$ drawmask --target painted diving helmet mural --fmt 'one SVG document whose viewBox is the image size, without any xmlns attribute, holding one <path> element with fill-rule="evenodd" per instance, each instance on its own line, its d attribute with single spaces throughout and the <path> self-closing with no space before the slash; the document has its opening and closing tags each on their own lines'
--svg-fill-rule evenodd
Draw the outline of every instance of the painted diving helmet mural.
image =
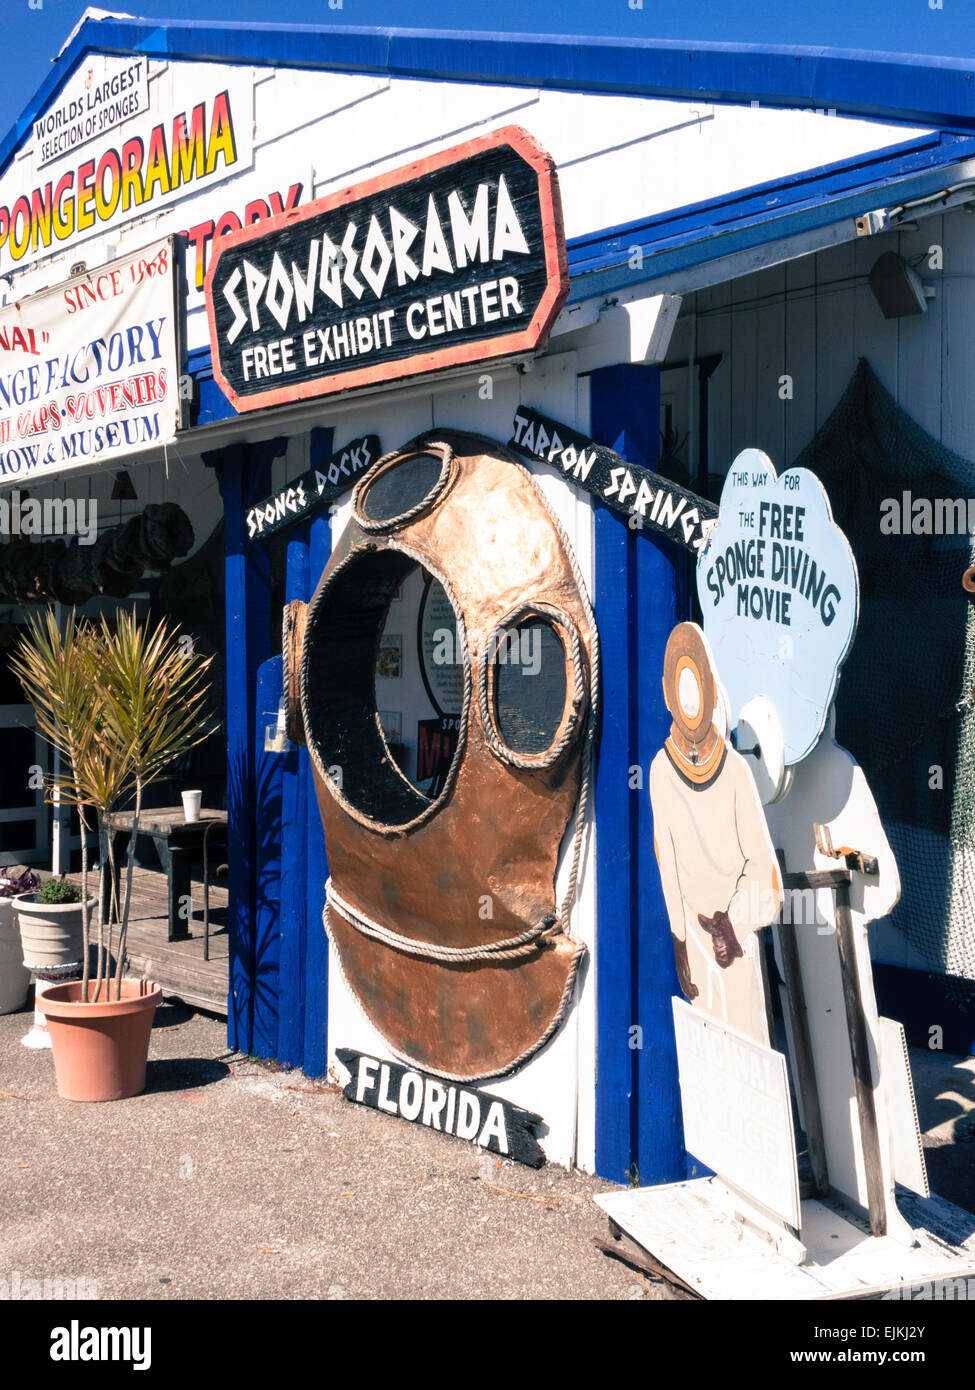
<svg viewBox="0 0 975 1390">
<path fill-rule="evenodd" d="M 553 1035 L 566 1014 L 584 947 L 572 938 L 565 920 L 572 897 L 588 788 L 593 730 L 592 673 L 598 650 L 594 621 L 566 538 L 531 477 L 502 446 L 472 435 L 436 430 L 377 462 L 355 487 L 352 512 L 308 608 L 300 671 L 302 719 L 313 766 L 331 876 L 326 891 L 326 923 L 345 981 L 367 1016 L 399 1058 L 448 1079 L 476 1080 L 513 1071 Z M 376 654 L 391 600 L 418 566 L 441 597 L 457 680 L 457 738 L 449 768 L 425 791 L 408 777 L 376 706 Z M 564 902 L 556 902 L 555 877 L 562 841 L 571 820 L 574 828 L 566 851 L 573 866 Z M 526 637 L 539 659 L 526 670 L 518 662 Z"/>
</svg>

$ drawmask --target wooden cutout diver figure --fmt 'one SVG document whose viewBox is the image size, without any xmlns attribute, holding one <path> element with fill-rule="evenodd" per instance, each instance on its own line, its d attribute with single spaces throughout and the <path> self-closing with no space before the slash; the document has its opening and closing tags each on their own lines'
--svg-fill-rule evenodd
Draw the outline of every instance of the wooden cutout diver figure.
<svg viewBox="0 0 975 1390">
<path fill-rule="evenodd" d="M 782 896 L 780 874 L 755 782 L 746 760 L 729 745 L 726 701 L 704 632 L 688 621 L 673 629 L 665 651 L 663 681 L 664 699 L 673 721 L 667 741 L 652 762 L 649 782 L 654 821 L 655 848 L 673 940 L 679 983 L 684 994 L 697 1008 L 767 1047 L 771 1041 L 757 931 L 777 918 Z"/>
</svg>

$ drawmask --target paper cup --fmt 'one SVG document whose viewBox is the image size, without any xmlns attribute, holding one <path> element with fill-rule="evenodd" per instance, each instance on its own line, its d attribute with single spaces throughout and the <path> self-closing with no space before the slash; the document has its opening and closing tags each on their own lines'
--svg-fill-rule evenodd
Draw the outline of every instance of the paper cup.
<svg viewBox="0 0 975 1390">
<path fill-rule="evenodd" d="M 200 817 L 202 794 L 201 790 L 182 791 L 182 800 L 186 822 L 198 822 Z"/>
</svg>

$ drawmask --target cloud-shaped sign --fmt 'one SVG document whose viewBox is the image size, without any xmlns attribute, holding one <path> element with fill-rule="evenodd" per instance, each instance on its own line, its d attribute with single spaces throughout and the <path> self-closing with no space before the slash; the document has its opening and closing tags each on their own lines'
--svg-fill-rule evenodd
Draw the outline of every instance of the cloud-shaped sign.
<svg viewBox="0 0 975 1390">
<path fill-rule="evenodd" d="M 733 461 L 723 487 L 718 522 L 697 561 L 697 586 L 705 630 L 730 702 L 733 728 L 744 705 L 755 696 L 766 696 L 781 721 L 786 765 L 796 764 L 812 750 L 822 732 L 837 683 L 839 670 L 852 644 L 858 619 L 859 594 L 856 564 L 845 535 L 834 522 L 828 496 L 816 476 L 804 468 L 789 469 L 777 478 L 770 458 L 758 449 L 746 449 Z"/>
</svg>

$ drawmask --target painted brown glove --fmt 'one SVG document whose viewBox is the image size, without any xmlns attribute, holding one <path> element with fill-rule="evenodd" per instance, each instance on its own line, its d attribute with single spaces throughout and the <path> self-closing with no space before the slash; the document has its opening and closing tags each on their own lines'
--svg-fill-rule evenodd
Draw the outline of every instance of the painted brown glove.
<svg viewBox="0 0 975 1390">
<path fill-rule="evenodd" d="M 673 937 L 675 958 L 679 982 L 682 992 L 688 1000 L 692 1000 L 698 996 L 699 990 L 693 983 L 691 979 L 687 951 L 686 941 L 682 940 L 674 935 Z"/>
<path fill-rule="evenodd" d="M 743 956 L 743 951 L 738 941 L 732 924 L 727 912 L 719 910 L 710 918 L 702 914 L 698 914 L 698 919 L 701 926 L 711 935 L 715 959 L 721 969 L 727 969 L 735 959 Z"/>
</svg>

